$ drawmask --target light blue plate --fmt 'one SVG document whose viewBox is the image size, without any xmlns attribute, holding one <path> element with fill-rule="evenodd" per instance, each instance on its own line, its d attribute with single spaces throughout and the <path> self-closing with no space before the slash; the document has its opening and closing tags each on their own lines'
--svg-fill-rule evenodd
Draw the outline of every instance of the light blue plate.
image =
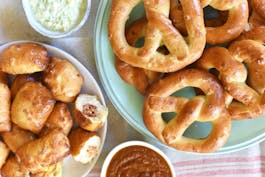
<svg viewBox="0 0 265 177">
<path fill-rule="evenodd" d="M 145 126 L 142 119 L 143 96 L 142 96 L 131 86 L 125 83 L 120 77 L 116 71 L 114 65 L 114 56 L 108 39 L 107 28 L 108 20 L 110 11 L 111 1 L 109 0 L 101 0 L 101 2 L 98 11 L 94 32 L 94 45 L 97 68 L 104 88 L 108 96 L 118 111 L 127 122 L 138 131 L 144 135 L 156 141 L 156 139 L 148 130 Z M 224 147 L 223 147 L 212 154 L 217 154 L 237 151 L 249 147 L 249 146 L 260 142 L 265 139 L 265 116 L 251 120 L 233 121 L 231 135 Z M 194 123 L 186 132 L 187 136 L 199 137 L 207 134 L 211 128 L 211 124 Z M 136 19 L 144 15 L 142 4 L 140 5 L 131 13 L 130 20 Z M 192 92 L 192 90 L 188 89 L 183 92 L 188 92 Z"/>
</svg>

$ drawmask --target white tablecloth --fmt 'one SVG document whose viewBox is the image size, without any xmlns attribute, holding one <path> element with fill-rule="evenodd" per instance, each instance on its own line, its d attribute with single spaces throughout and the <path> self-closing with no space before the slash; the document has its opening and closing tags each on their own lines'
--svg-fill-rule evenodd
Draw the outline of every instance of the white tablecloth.
<svg viewBox="0 0 265 177">
<path fill-rule="evenodd" d="M 89 18 L 85 24 L 80 30 L 68 37 L 59 39 L 51 39 L 44 37 L 33 30 L 28 23 L 24 14 L 21 1 L 15 0 L 6 1 L 2 0 L 0 2 L 0 44 L 10 41 L 19 40 L 31 40 L 45 42 L 61 48 L 79 59 L 88 69 L 96 79 L 103 90 L 97 71 L 94 58 L 93 41 L 93 36 L 94 22 L 99 2 L 98 0 L 92 0 L 92 6 Z M 215 176 L 220 177 L 227 176 L 250 177 L 248 176 L 258 177 L 265 176 L 265 143 L 260 143 L 241 151 L 223 155 L 193 155 L 181 152 L 173 151 L 167 148 L 154 144 L 164 151 L 173 163 L 176 173 L 178 177 L 192 177 Z M 108 130 L 104 148 L 96 165 L 88 176 L 93 177 L 99 176 L 101 167 L 106 156 L 113 147 L 122 142 L 129 140 L 139 140 L 150 141 L 144 137 L 133 129 L 126 122 L 115 109 L 110 101 L 104 91 L 103 92 L 109 109 L 108 126 Z"/>
</svg>

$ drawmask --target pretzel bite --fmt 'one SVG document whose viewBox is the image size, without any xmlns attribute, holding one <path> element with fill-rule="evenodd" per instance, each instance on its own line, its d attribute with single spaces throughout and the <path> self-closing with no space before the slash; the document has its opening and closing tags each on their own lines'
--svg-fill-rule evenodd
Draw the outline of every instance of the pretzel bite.
<svg viewBox="0 0 265 177">
<path fill-rule="evenodd" d="M 11 97 L 11 93 L 9 88 L 7 84 L 2 82 L 0 82 L 0 98 L 1 102 L 0 107 L 0 132 L 5 131 L 9 131 L 11 128 L 10 113 Z"/>
<path fill-rule="evenodd" d="M 13 122 L 22 128 L 25 129 L 29 130 L 35 133 L 39 133 L 48 117 L 52 111 L 55 104 L 55 102 L 50 91 L 40 83 L 38 82 L 26 82 L 22 87 L 17 93 L 11 107 L 11 118 Z"/>
<path fill-rule="evenodd" d="M 18 75 L 15 77 L 11 86 L 11 95 L 14 100 L 14 98 L 15 96 L 18 91 L 26 82 L 30 82 L 39 81 L 40 77 L 39 79 L 39 74 L 35 73 L 33 74 L 26 74 Z"/>
<path fill-rule="evenodd" d="M 46 70 L 45 69 L 44 76 L 44 81 L 48 87 L 52 92 L 55 99 L 64 102 L 72 102 L 80 91 L 83 84 L 83 78 L 79 71 L 68 61 L 66 60 L 62 60 L 57 58 L 53 58 L 52 57 L 51 62 Z"/>
<path fill-rule="evenodd" d="M 16 156 L 11 156 L 13 157 L 9 157 L 5 164 L 3 166 L 1 170 L 1 173 L 2 177 L 30 177 L 29 171 L 25 168 L 22 167 L 19 163 L 15 157 Z"/>
<path fill-rule="evenodd" d="M 6 145 L 7 144 L 3 143 L 0 139 L 0 169 L 1 169 L 4 163 L 5 163 L 10 151 Z"/>
<path fill-rule="evenodd" d="M 32 73 L 40 71 L 43 71 L 47 66 L 49 62 L 48 53 L 46 48 L 38 44 L 27 42 L 29 43 L 25 43 L 15 44 L 11 45 L 5 49 L 0 53 L 0 70 L 7 73 L 12 74 L 21 74 Z"/>
<path fill-rule="evenodd" d="M 45 123 L 45 124 L 41 132 L 41 135 L 45 134 L 51 130 L 51 129 L 58 128 L 62 129 L 62 130 L 67 136 L 71 129 L 73 124 L 73 120 L 69 109 L 66 103 L 64 103 L 58 102 L 60 103 L 56 103 L 54 108 L 52 112 Z"/>
<path fill-rule="evenodd" d="M 29 175 L 32 177 L 61 177 L 62 175 L 62 161 L 59 162 L 53 165 L 51 165 L 48 167 L 48 171 L 44 172 L 41 172 Z"/>
<path fill-rule="evenodd" d="M 108 114 L 108 109 L 100 103 L 96 96 L 94 96 L 86 94 L 80 94 L 76 99 L 74 106 L 74 116 L 76 121 L 79 126 L 86 130 L 92 131 L 96 131 L 97 130 L 103 126 Z"/>
<path fill-rule="evenodd" d="M 88 163 L 89 162 L 98 154 L 101 142 L 101 138 L 96 134 L 92 132 L 88 132 L 84 130 L 81 128 L 77 128 L 70 133 L 69 138 L 70 143 L 71 147 L 71 154 L 75 160 L 84 164 Z"/>
<path fill-rule="evenodd" d="M 13 123 L 11 131 L 7 132 L 5 132 L 1 133 L 2 137 L 4 141 L 10 149 L 12 152 L 16 152 L 17 148 L 26 143 L 34 139 L 35 138 L 34 134 L 29 131 L 23 129 L 14 124 Z"/>
<path fill-rule="evenodd" d="M 68 139 L 64 133 L 61 130 L 57 129 L 53 129 L 52 131 L 40 138 L 29 142 L 19 147 L 16 152 L 16 156 L 23 166 L 27 168 L 30 172 L 34 174 L 35 173 L 44 172 L 49 170 L 49 166 L 57 163 L 60 161 L 69 154 L 70 150 L 70 145 Z"/>
</svg>

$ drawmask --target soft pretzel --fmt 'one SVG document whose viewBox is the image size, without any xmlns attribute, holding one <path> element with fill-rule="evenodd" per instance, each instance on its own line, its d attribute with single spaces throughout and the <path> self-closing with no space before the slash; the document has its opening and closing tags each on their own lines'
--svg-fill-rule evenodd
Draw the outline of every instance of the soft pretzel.
<svg viewBox="0 0 265 177">
<path fill-rule="evenodd" d="M 58 129 L 53 129 L 47 134 L 38 139 L 29 142 L 19 147 L 16 152 L 16 156 L 18 160 L 18 162 L 22 164 L 22 166 L 26 168 L 32 173 L 38 173 L 42 172 L 49 171 L 51 165 L 54 165 L 59 162 L 70 153 L 70 146 L 69 141 L 67 137 L 63 132 Z"/>
<path fill-rule="evenodd" d="M 263 0 L 249 0 L 250 13 L 249 22 L 249 26 L 245 26 L 247 27 L 246 30 L 247 30 L 262 26 L 265 26 L 265 1 Z"/>
<path fill-rule="evenodd" d="M 115 57 L 115 67 L 121 78 L 126 82 L 134 86 L 140 93 L 144 95 L 146 90 L 152 82 L 156 80 L 160 77 L 161 73 L 150 71 L 140 68 L 131 66 L 131 65 L 121 60 L 117 57 Z M 127 28 L 126 29 L 126 38 L 129 44 L 133 46 L 135 46 L 137 42 L 140 38 L 144 36 L 145 29 L 146 29 L 147 22 L 146 18 L 142 18 L 138 20 L 137 20 L 133 23 Z"/>
<path fill-rule="evenodd" d="M 70 110 L 67 104 L 66 103 L 58 102 L 57 102 L 54 107 L 51 113 L 45 123 L 40 133 L 41 136 L 56 128 L 60 128 L 65 134 L 66 135 L 68 135 L 73 125 L 73 118 L 72 118 Z"/>
<path fill-rule="evenodd" d="M 219 77 L 225 89 L 234 99 L 233 101 L 228 104 L 228 109 L 233 119 L 237 119 L 254 118 L 259 116 L 265 113 L 265 103 L 264 94 L 265 86 L 264 82 L 265 66 L 265 60 L 264 56 L 265 48 L 261 43 L 253 40 L 239 40 L 241 41 L 236 41 L 230 45 L 229 49 L 221 47 L 213 47 L 206 50 L 201 58 L 197 63 L 198 67 L 208 70 L 214 68 L 219 71 Z M 248 69 L 245 68 L 245 64 L 246 66 Z"/>
<path fill-rule="evenodd" d="M 248 21 L 248 4 L 247 0 L 234 0 L 230 1 L 224 0 L 201 0 L 201 6 L 204 7 L 208 6 L 208 5 L 216 9 L 221 11 L 228 10 L 228 16 L 226 21 L 223 25 L 219 26 L 214 25 L 214 27 L 210 26 L 206 26 L 206 37 L 207 43 L 212 44 L 218 44 L 228 42 L 234 39 L 240 35 L 240 34 L 244 29 Z M 185 31 L 185 27 L 183 27 L 184 23 L 183 24 L 184 18 L 180 4 L 176 4 L 176 0 L 171 0 L 171 7 L 170 16 L 174 24 L 178 29 L 182 29 L 182 31 Z M 216 23 L 215 19 L 213 23 Z M 207 23 L 211 25 L 213 24 L 209 23 Z M 222 15 L 221 18 L 219 19 L 222 19 Z"/>
<path fill-rule="evenodd" d="M 3 166 L 1 170 L 1 173 L 2 177 L 28 177 L 30 176 L 29 171 L 25 168 L 23 168 L 19 162 L 17 160 L 15 156 L 12 156 L 8 158 L 6 162 Z"/>
<path fill-rule="evenodd" d="M 16 96 L 13 101 L 11 107 L 11 118 L 12 122 L 24 129 L 32 131 L 34 133 L 39 133 L 43 127 L 46 121 L 53 109 L 55 104 L 55 100 L 53 98 L 52 94 L 49 89 L 44 86 L 39 82 L 26 82 L 19 90 L 16 95 Z"/>
<path fill-rule="evenodd" d="M 3 143 L 0 139 L 0 170 L 4 164 L 5 164 L 6 160 L 8 157 L 10 151 L 8 147 L 7 147 L 5 143 Z"/>
<path fill-rule="evenodd" d="M 147 96 L 145 98 L 143 112 L 143 116 L 145 124 L 147 127 L 156 137 L 170 146 L 180 150 L 205 153 L 208 152 L 212 152 L 223 146 L 230 134 L 231 121 L 226 111 L 224 101 L 223 89 L 216 79 L 211 75 L 205 71 L 194 69 L 187 69 L 179 71 L 160 80 L 152 85 Z M 206 138 L 198 139 L 184 137 L 183 134 L 188 127 L 195 121 L 205 122 L 210 120 L 213 124 L 210 134 Z M 206 95 L 196 96 L 190 99 L 182 97 L 175 97 L 170 95 L 181 89 L 188 86 L 200 88 Z M 162 119 L 162 114 L 167 112 L 177 112 L 177 115 L 167 123 Z"/>
<path fill-rule="evenodd" d="M 2 137 L 4 141 L 11 151 L 15 153 L 17 149 L 17 148 L 30 141 L 34 139 L 35 139 L 35 137 L 33 133 L 24 129 L 23 129 L 18 126 L 14 124 L 13 123 L 12 128 L 10 131 L 1 133 Z"/>
<path fill-rule="evenodd" d="M 184 38 L 174 27 L 169 19 L 169 13 L 170 5 L 169 1 L 162 1 L 144 0 L 145 11 L 148 22 L 145 34 L 145 42 L 143 47 L 138 48 L 130 46 L 126 40 L 125 33 L 125 24 L 130 13 L 137 4 L 141 2 L 140 0 L 126 0 L 122 1 L 118 0 L 113 0 L 112 3 L 108 26 L 108 34 L 111 45 L 114 52 L 119 58 L 131 65 L 149 70 L 161 72 L 170 72 L 178 70 L 188 65 L 196 60 L 200 57 L 205 46 L 205 29 L 203 19 L 203 14 L 202 9 L 199 4 L 198 0 L 182 0 L 180 1 L 182 5 L 185 18 L 186 25 L 188 33 L 187 42 Z M 167 48 L 169 54 L 165 55 L 158 52 L 157 49 L 162 41 Z"/>
<path fill-rule="evenodd" d="M 16 76 L 13 81 L 11 87 L 11 95 L 12 99 L 14 99 L 16 94 L 21 87 L 27 82 L 41 81 L 40 80 L 40 78 L 39 73 L 35 73 L 31 74 L 24 74 L 16 75 Z"/>
<path fill-rule="evenodd" d="M 7 84 L 7 78 L 6 74 L 0 71 L 0 98 L 1 102 L 0 107 L 0 132 L 7 131 L 9 131 L 11 128 L 10 108 L 11 104 L 11 92 Z"/>
<path fill-rule="evenodd" d="M 253 28 L 249 31 L 244 31 L 237 40 L 248 39 L 249 39 L 261 42 L 261 43 L 265 43 L 265 26 L 262 26 Z"/>
<path fill-rule="evenodd" d="M 82 75 L 77 69 L 70 61 L 53 57 L 52 56 L 51 61 L 46 69 L 44 70 L 43 77 L 44 82 L 46 85 L 51 91 L 55 99 L 56 100 L 68 103 L 73 102 L 80 91 L 84 82 L 83 76 Z"/>
<path fill-rule="evenodd" d="M 12 74 L 21 74 L 32 73 L 42 71 L 46 68 L 49 62 L 49 59 L 47 49 L 43 46 L 36 43 L 26 42 L 27 43 L 15 44 L 9 46 L 0 53 L 0 70 L 7 73 Z"/>
<path fill-rule="evenodd" d="M 265 19 L 265 0 L 250 0 L 251 6 L 252 6 L 252 10 L 256 12 L 261 18 Z"/>
</svg>

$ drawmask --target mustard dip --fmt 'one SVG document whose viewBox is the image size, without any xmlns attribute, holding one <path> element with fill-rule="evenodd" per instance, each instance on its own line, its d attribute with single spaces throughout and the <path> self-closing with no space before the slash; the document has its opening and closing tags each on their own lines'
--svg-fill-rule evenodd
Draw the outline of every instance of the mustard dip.
<svg viewBox="0 0 265 177">
<path fill-rule="evenodd" d="M 29 0 L 30 6 L 34 14 L 36 20 L 42 25 L 46 28 L 53 31 L 64 32 L 69 31 L 75 27 L 82 19 L 84 17 L 87 5 L 87 1 L 85 0 Z"/>
</svg>

